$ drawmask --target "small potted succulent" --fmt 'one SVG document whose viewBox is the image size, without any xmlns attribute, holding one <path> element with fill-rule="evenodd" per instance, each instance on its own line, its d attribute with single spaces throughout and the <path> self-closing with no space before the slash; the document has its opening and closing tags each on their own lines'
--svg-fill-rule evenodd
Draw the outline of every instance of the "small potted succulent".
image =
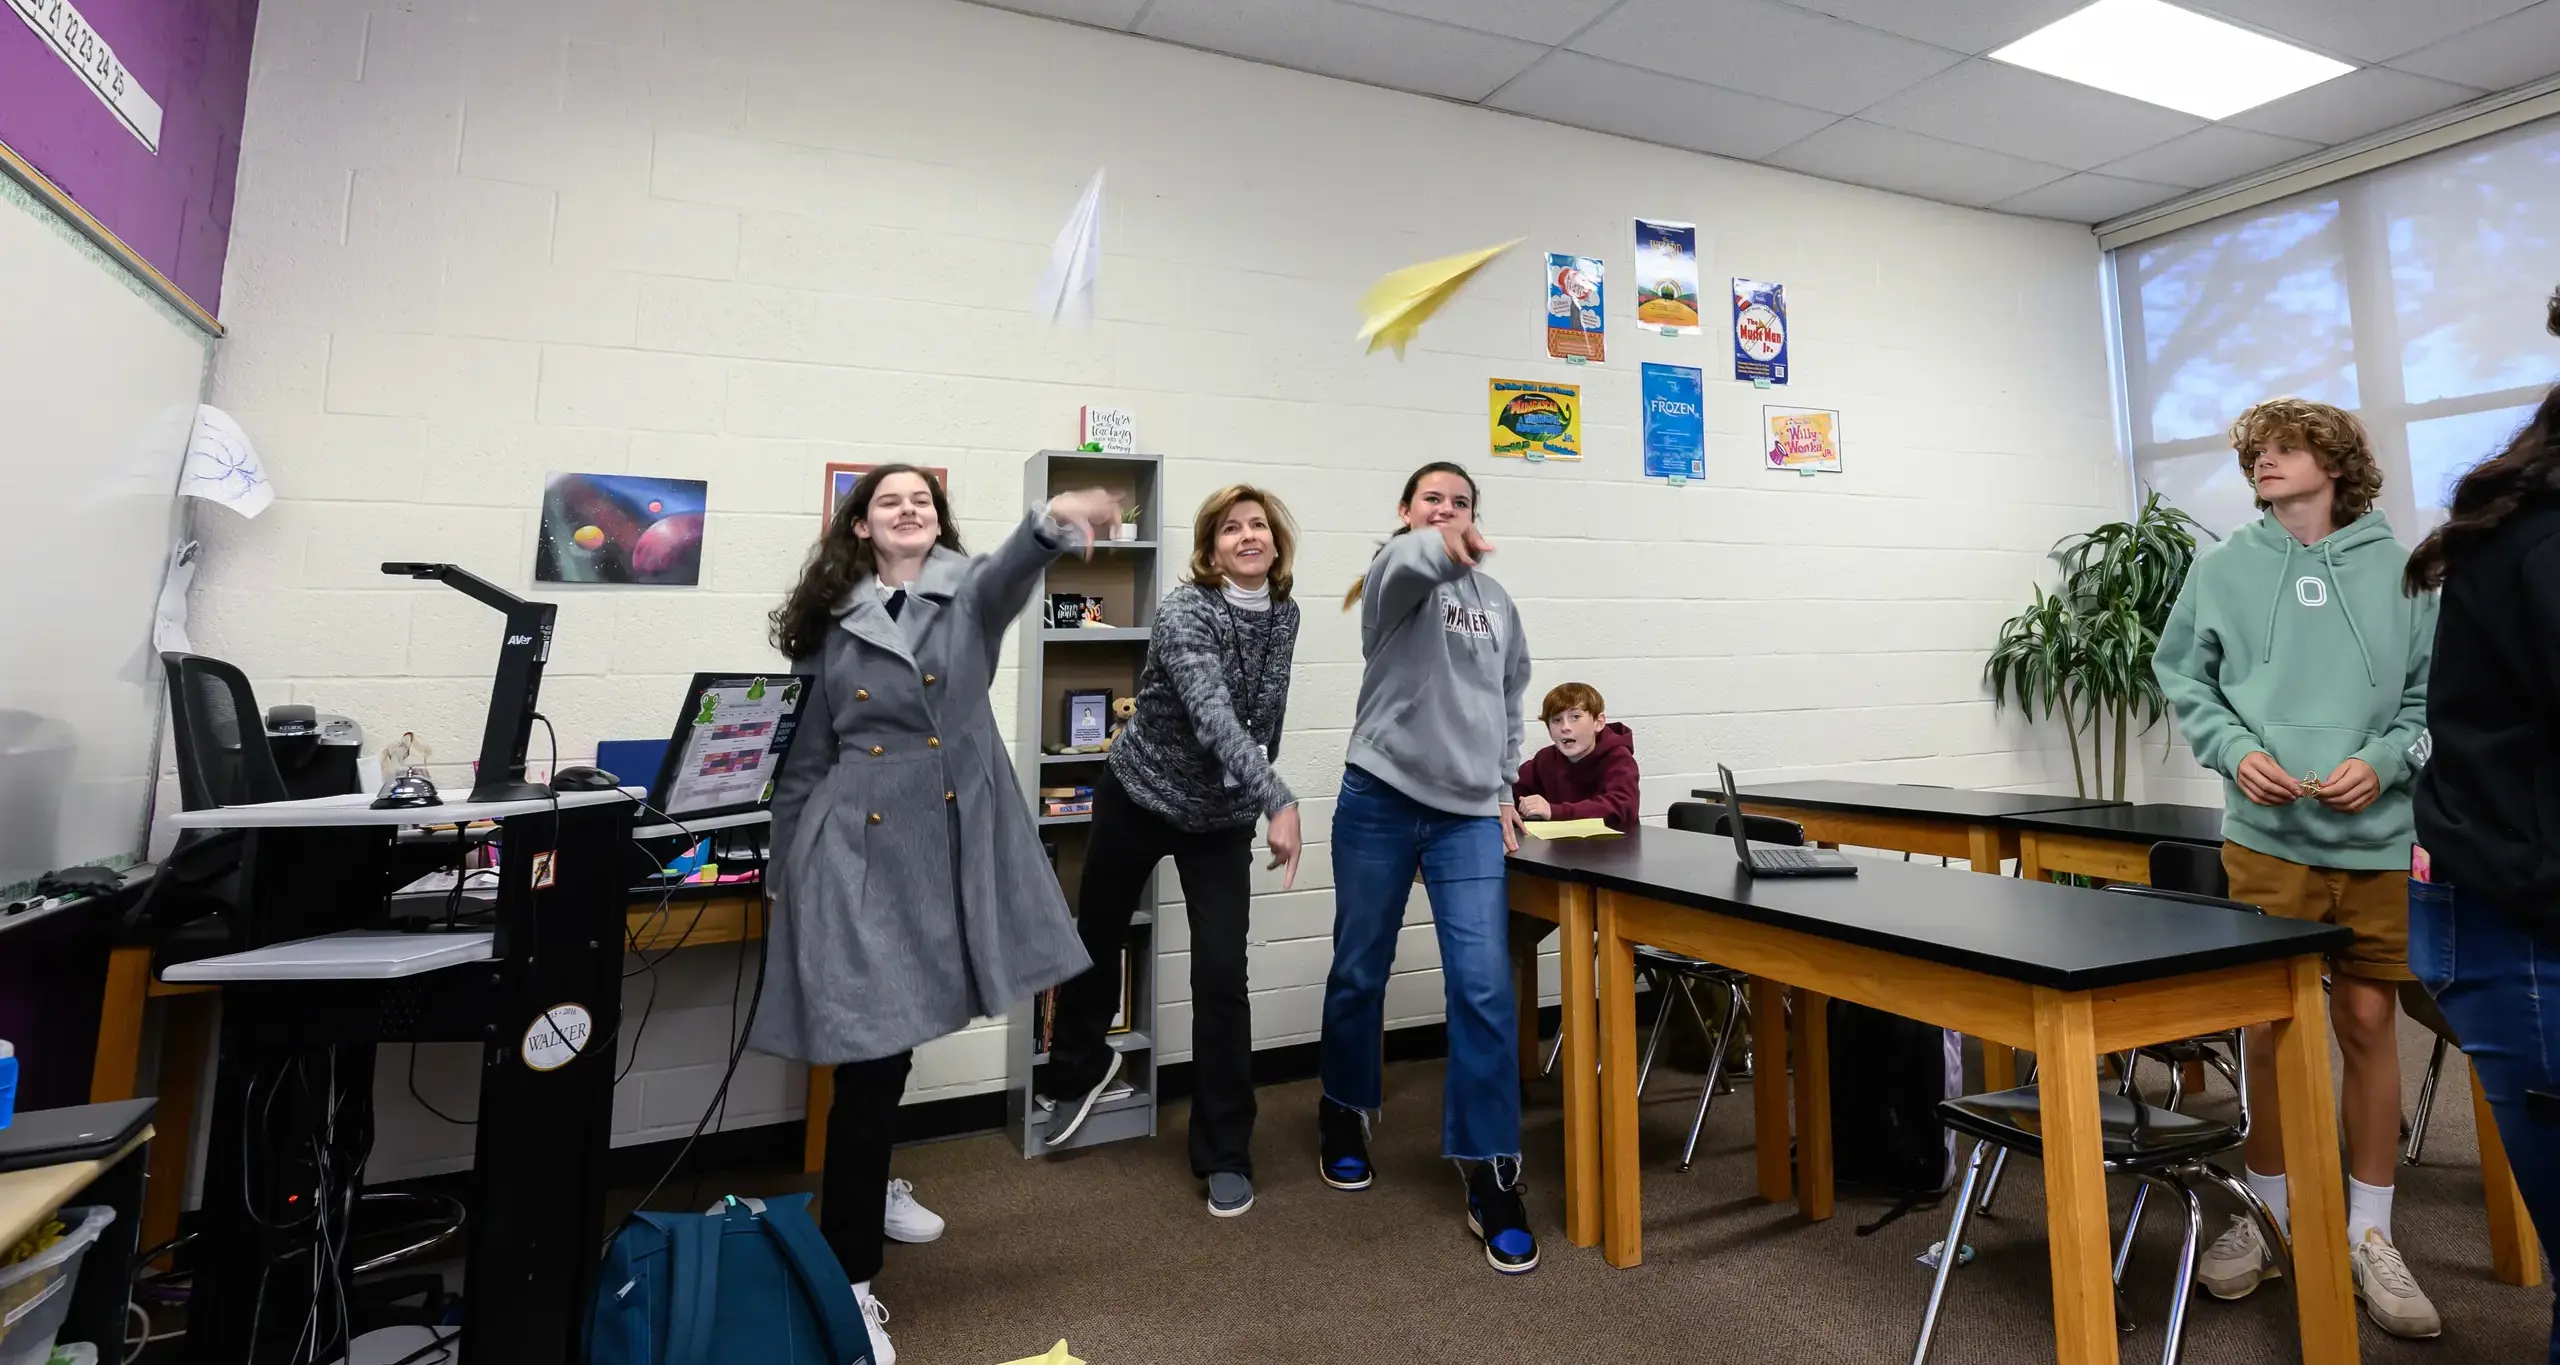
<svg viewBox="0 0 2560 1365">
<path fill-rule="evenodd" d="M 1134 504 L 1123 511 L 1121 522 L 1115 529 L 1113 538 L 1117 541 L 1134 541 L 1138 539 L 1142 506 Z"/>
</svg>

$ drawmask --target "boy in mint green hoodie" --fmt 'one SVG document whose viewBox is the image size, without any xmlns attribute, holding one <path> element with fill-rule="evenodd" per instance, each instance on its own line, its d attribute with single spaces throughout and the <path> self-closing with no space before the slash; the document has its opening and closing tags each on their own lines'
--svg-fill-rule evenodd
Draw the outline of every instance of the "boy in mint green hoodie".
<svg viewBox="0 0 2560 1365">
<path fill-rule="evenodd" d="M 2350 1179 L 2348 1231 L 2356 1290 L 2379 1326 L 2401 1337 L 2436 1337 L 2441 1320 L 2391 1243 L 2391 1196 L 2400 1117 L 2395 1015 L 2398 983 L 2407 980 L 2407 880 L 2414 829 L 2409 797 L 2423 735 L 2435 602 L 2401 590 L 2407 555 L 2374 505 L 2382 475 L 2355 417 L 2329 405 L 2283 397 L 2252 407 L 2232 428 L 2232 444 L 2265 515 L 2195 561 L 2155 652 L 2155 673 L 2198 762 L 2227 779 L 2224 858 L 2233 897 L 2274 914 L 2341 924 L 2353 931 L 2352 945 L 2332 962 L 2332 1017 L 2345 1067 L 2341 1098 Z M 2250 1029 L 2254 1120 L 2245 1151 L 2247 1182 L 2284 1227 L 2288 1208 L 2272 1040 L 2264 1028 Z M 2218 1298 L 2240 1298 L 2279 1272 L 2253 1221 L 2240 1215 L 2200 1262 L 2197 1279 Z"/>
</svg>

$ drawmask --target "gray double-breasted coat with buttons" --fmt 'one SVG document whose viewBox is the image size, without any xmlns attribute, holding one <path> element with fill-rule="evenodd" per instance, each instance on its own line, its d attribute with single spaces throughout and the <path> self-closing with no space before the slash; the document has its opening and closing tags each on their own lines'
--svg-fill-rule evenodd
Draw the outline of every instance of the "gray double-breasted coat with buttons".
<svg viewBox="0 0 2560 1365">
<path fill-rule="evenodd" d="M 822 649 L 794 667 L 818 676 L 774 795 L 774 911 L 767 944 L 767 975 L 749 1044 L 760 1052 L 822 1065 L 887 1057 L 964 1027 L 972 1018 L 1014 1008 L 1090 966 L 1001 739 L 988 696 L 1004 634 L 1048 563 L 1071 544 L 1074 533 L 1035 513 L 991 554 L 974 558 L 936 547 L 894 620 L 868 578 L 850 592 Z"/>
</svg>

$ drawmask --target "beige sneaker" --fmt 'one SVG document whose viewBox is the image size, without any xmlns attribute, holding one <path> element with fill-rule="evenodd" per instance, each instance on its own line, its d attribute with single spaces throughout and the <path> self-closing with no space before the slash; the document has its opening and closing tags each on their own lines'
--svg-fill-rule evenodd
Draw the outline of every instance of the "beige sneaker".
<svg viewBox="0 0 2560 1365">
<path fill-rule="evenodd" d="M 2281 1272 L 2254 1217 L 2244 1213 L 2232 1216 L 2224 1233 L 2208 1249 L 2198 1263 L 2197 1280 L 2214 1298 L 2228 1301 L 2244 1298 L 2266 1281 L 2281 1277 Z"/>
<path fill-rule="evenodd" d="M 2368 1229 L 2363 1242 L 2352 1248 L 2350 1260 L 2355 1289 L 2375 1323 L 2394 1336 L 2413 1339 L 2437 1338 L 2443 1328 L 2438 1312 L 2415 1281 L 2399 1252 L 2377 1229 Z"/>
</svg>

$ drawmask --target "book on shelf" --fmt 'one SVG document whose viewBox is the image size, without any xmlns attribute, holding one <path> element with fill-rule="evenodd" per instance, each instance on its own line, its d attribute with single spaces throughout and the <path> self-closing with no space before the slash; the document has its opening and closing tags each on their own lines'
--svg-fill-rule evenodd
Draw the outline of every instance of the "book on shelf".
<svg viewBox="0 0 2560 1365">
<path fill-rule="evenodd" d="M 1039 796 L 1045 800 L 1071 801 L 1076 800 L 1089 800 L 1094 794 L 1094 788 L 1089 785 L 1070 785 L 1068 786 L 1047 786 L 1039 789 Z"/>
<path fill-rule="evenodd" d="M 1043 813 L 1046 818 L 1066 817 L 1093 814 L 1093 800 L 1089 797 L 1080 799 L 1066 800 L 1051 799 L 1043 801 Z"/>
</svg>

